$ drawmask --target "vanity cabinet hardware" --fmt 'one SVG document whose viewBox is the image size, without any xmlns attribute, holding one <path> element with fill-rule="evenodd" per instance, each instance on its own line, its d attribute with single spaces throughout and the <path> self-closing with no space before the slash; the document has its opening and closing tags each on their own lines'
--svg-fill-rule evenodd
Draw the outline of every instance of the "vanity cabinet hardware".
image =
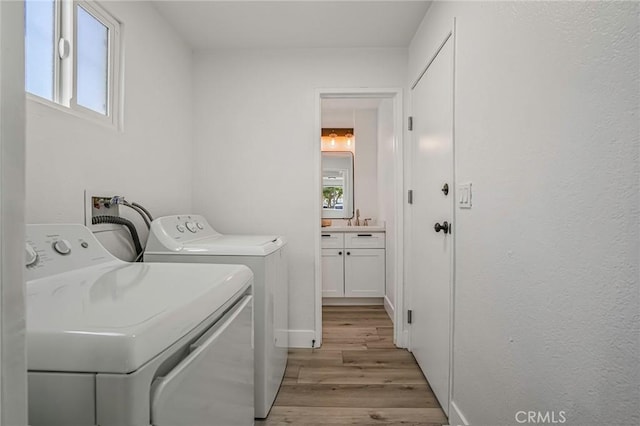
<svg viewBox="0 0 640 426">
<path fill-rule="evenodd" d="M 370 234 L 357 234 L 358 237 L 371 237 L 374 235 Z"/>
</svg>

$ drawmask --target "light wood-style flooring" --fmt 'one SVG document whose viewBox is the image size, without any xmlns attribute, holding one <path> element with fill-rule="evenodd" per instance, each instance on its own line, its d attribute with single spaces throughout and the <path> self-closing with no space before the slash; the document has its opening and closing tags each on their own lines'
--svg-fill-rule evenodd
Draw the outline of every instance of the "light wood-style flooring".
<svg viewBox="0 0 640 426">
<path fill-rule="evenodd" d="M 263 421 L 256 421 L 256 425 L 407 425 L 447 425 L 447 420 L 434 395 L 411 353 L 403 349 L 396 348 L 393 343 L 393 324 L 382 306 L 324 306 L 323 311 L 323 346 L 318 349 L 291 349 L 283 383 L 268 418 Z"/>
</svg>

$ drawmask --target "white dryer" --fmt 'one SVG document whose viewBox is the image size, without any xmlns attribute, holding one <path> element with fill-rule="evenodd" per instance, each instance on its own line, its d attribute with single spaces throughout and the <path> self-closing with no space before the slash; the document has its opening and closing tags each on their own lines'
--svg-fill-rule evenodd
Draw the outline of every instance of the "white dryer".
<svg viewBox="0 0 640 426">
<path fill-rule="evenodd" d="M 241 264 L 249 266 L 254 274 L 255 356 L 255 418 L 265 418 L 268 414 L 282 381 L 287 361 L 288 347 L 288 266 L 285 240 L 281 237 L 273 235 L 260 236 L 250 235 L 221 235 L 201 216 L 193 214 L 161 217 L 152 222 L 144 257 L 145 261 L 158 262 L 181 262 L 231 264 Z"/>
<path fill-rule="evenodd" d="M 31 425 L 61 425 L 140 426 L 253 425 L 253 406 L 252 273 L 248 268 L 236 265 L 195 265 L 128 263 L 118 260 L 101 246 L 89 229 L 81 225 L 27 225 L 26 257 L 27 295 L 27 347 L 29 391 L 29 419 Z"/>
</svg>

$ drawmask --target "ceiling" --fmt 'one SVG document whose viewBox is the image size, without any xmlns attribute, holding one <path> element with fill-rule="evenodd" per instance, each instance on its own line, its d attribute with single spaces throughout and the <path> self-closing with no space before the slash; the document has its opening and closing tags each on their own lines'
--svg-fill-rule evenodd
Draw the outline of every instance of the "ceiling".
<svg viewBox="0 0 640 426">
<path fill-rule="evenodd" d="M 194 49 L 229 48 L 359 48 L 382 47 L 407 47 L 430 5 L 430 1 L 407 1 L 403 0 L 387 1 L 311 1 L 307 0 L 289 1 L 262 1 L 175 0 L 154 2 L 157 9 Z"/>
</svg>

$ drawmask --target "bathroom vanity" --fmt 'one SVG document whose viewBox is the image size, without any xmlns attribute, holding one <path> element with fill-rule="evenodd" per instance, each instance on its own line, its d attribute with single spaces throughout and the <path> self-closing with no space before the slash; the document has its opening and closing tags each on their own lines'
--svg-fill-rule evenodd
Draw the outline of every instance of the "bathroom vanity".
<svg viewBox="0 0 640 426">
<path fill-rule="evenodd" d="M 385 231 L 383 226 L 353 226 L 335 227 L 322 227 L 322 298 L 382 298 L 385 294 Z"/>
</svg>

